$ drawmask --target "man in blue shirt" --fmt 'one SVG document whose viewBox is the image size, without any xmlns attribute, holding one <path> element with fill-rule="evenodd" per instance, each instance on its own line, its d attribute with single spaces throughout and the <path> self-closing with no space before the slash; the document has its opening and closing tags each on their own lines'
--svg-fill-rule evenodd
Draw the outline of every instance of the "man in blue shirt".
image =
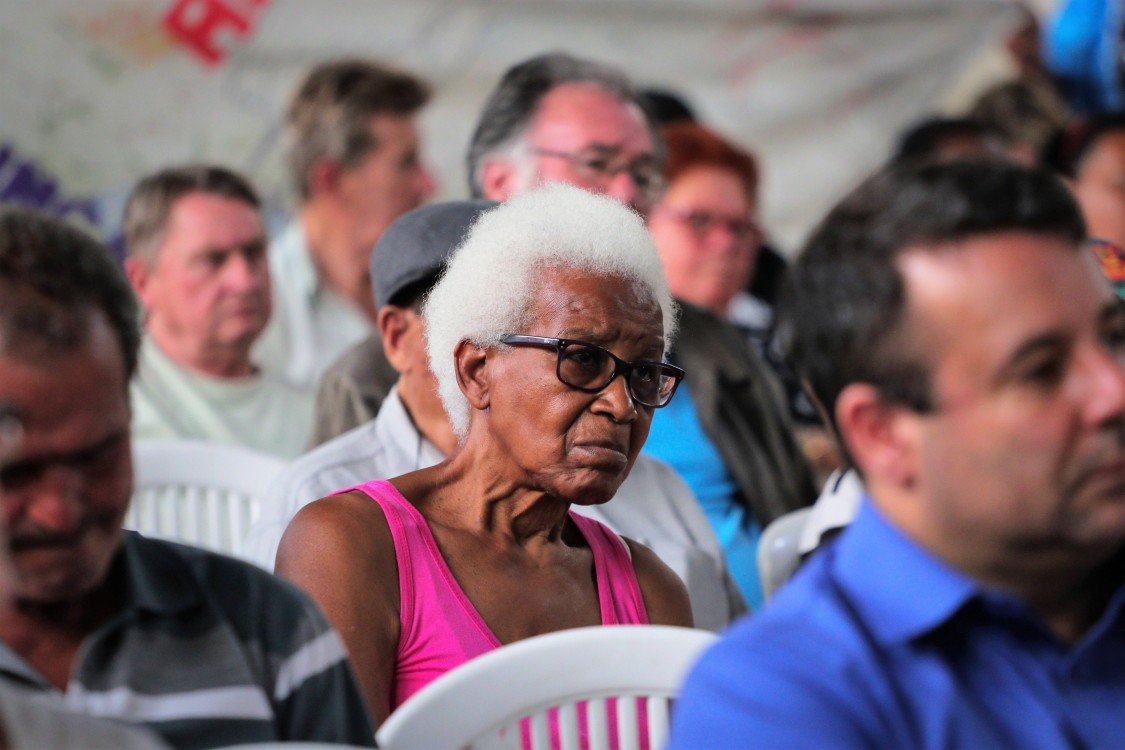
<svg viewBox="0 0 1125 750">
<path fill-rule="evenodd" d="M 673 721 L 672 748 L 781 747 L 1121 747 L 1125 731 L 1125 314 L 1085 244 L 1083 219 L 1065 187 L 1049 174 L 1001 162 L 893 166 L 860 187 L 825 218 L 794 269 L 782 329 L 793 362 L 827 413 L 869 492 L 852 527 L 816 554 L 761 614 L 738 624 L 702 659 L 687 681 Z"/>
</svg>

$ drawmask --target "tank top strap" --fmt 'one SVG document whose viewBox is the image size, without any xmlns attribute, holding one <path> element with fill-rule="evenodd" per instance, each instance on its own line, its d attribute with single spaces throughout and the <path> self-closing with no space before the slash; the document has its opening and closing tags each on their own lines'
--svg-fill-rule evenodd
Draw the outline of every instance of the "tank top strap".
<svg viewBox="0 0 1125 750">
<path fill-rule="evenodd" d="M 570 517 L 578 527 L 589 545 L 594 558 L 595 574 L 603 625 L 630 624 L 648 624 L 649 622 L 641 590 L 628 548 L 623 540 L 606 526 L 596 520 L 585 517 L 571 511 Z"/>
<path fill-rule="evenodd" d="M 417 530 L 416 516 L 420 516 L 417 511 L 388 480 L 373 480 L 341 490 L 332 494 L 341 494 L 356 490 L 364 492 L 381 508 L 387 521 L 394 545 L 400 595 L 400 620 L 403 630 L 400 635 L 400 642 L 408 642 L 414 634 L 407 632 L 415 621 L 414 607 L 417 598 L 414 588 L 415 576 L 412 563 L 423 550 L 418 533 L 409 533 L 408 529 Z"/>
</svg>

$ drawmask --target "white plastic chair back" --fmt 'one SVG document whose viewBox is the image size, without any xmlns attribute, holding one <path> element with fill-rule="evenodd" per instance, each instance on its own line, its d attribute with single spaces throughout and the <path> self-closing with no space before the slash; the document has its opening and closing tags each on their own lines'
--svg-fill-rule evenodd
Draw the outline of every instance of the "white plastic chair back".
<svg viewBox="0 0 1125 750">
<path fill-rule="evenodd" d="M 268 741 L 266 742 L 231 745 L 211 749 L 215 750 L 369 750 L 359 746 L 330 743 L 299 741 Z"/>
<path fill-rule="evenodd" d="M 718 636 L 711 632 L 679 627 L 630 625 L 577 628 L 530 638 L 482 655 L 439 677 L 404 703 L 383 723 L 376 735 L 379 746 L 388 750 L 406 750 L 523 748 L 527 750 L 547 750 L 552 747 L 550 711 L 557 708 L 557 734 L 560 750 L 580 748 L 577 702 L 586 701 L 587 739 L 589 750 L 609 749 L 636 750 L 647 727 L 648 747 L 658 750 L 667 742 L 669 706 L 692 664 Z M 616 741 L 610 739 L 607 699 L 616 698 Z M 645 704 L 646 729 L 639 726 L 638 698 Z M 523 745 L 521 723 L 526 718 L 531 744 Z"/>
<path fill-rule="evenodd" d="M 135 488 L 124 526 L 151 536 L 175 540 L 233 555 L 261 510 L 261 494 L 286 464 L 279 458 L 237 445 L 189 440 L 137 441 L 134 445 Z"/>
<path fill-rule="evenodd" d="M 800 565 L 799 540 L 812 511 L 811 506 L 789 512 L 776 519 L 765 528 L 760 539 L 757 554 L 758 571 L 764 595 L 768 599 L 789 579 Z"/>
</svg>

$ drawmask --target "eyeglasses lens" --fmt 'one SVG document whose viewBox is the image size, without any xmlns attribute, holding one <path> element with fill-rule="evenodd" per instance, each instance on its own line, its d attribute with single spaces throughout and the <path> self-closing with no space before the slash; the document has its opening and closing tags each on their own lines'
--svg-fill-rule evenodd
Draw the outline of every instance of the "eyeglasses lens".
<svg viewBox="0 0 1125 750">
<path fill-rule="evenodd" d="M 618 364 L 608 351 L 592 345 L 568 344 L 561 353 L 559 360 L 559 377 L 565 384 L 580 388 L 597 390 L 606 386 L 612 380 Z M 676 384 L 676 379 L 657 365 L 647 364 L 638 364 L 630 367 L 626 375 L 630 391 L 634 399 L 649 406 L 659 406 L 665 404 Z"/>
</svg>

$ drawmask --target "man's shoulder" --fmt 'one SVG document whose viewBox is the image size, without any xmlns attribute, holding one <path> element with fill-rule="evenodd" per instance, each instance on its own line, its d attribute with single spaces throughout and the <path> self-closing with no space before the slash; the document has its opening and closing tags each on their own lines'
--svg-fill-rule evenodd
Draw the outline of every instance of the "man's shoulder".
<svg viewBox="0 0 1125 750">
<path fill-rule="evenodd" d="M 698 507 L 698 502 L 690 488 L 674 468 L 661 460 L 644 454 L 639 454 L 630 472 L 616 494 L 614 500 L 620 504 L 652 509 L 653 503 L 658 503 L 662 500 L 667 504 L 680 509 L 685 508 L 692 510 Z M 699 516 L 705 518 L 700 510 Z"/>
<path fill-rule="evenodd" d="M 284 494 L 293 491 L 303 496 L 311 493 L 320 493 L 308 499 L 308 502 L 345 487 L 372 478 L 372 471 L 377 470 L 380 457 L 384 450 L 377 433 L 375 420 L 371 420 L 320 445 L 294 460 L 274 480 L 272 487 Z M 271 498 L 277 496 L 278 492 L 270 491 Z"/>
<path fill-rule="evenodd" d="M 376 422 L 372 420 L 322 444 L 294 460 L 276 476 L 266 489 L 261 515 L 243 541 L 241 554 L 266 569 L 272 569 L 278 546 L 288 524 L 303 507 L 334 492 L 363 482 L 381 474 L 385 449 L 378 437 Z"/>
<path fill-rule="evenodd" d="M 876 723 L 883 691 L 872 668 L 873 653 L 833 581 L 831 567 L 821 552 L 762 610 L 737 622 L 704 655 L 690 673 L 679 699 L 672 747 L 797 746 L 865 746 Z"/>
<path fill-rule="evenodd" d="M 347 348 L 343 352 L 325 371 L 324 376 L 364 385 L 375 375 L 390 367 L 385 357 L 380 333 L 374 329 L 369 335 Z"/>
<path fill-rule="evenodd" d="M 239 629 L 252 628 L 251 621 L 258 619 L 302 620 L 311 617 L 322 622 L 322 616 L 305 593 L 292 584 L 246 561 L 198 547 L 132 533 L 125 538 L 130 551 L 152 574 L 145 583 L 152 585 L 193 585 L 200 600 L 223 619 L 234 620 Z"/>
<path fill-rule="evenodd" d="M 830 665 L 843 669 L 862 641 L 852 614 L 837 583 L 832 550 L 827 550 L 809 560 L 760 612 L 735 624 L 722 645 L 734 651 L 746 651 L 755 662 L 793 662 L 798 668 L 807 664 L 813 671 L 820 672 Z M 821 654 L 810 660 L 810 654 Z M 784 642 L 785 648 L 775 647 Z M 776 646 L 766 647 L 770 642 Z"/>
</svg>

